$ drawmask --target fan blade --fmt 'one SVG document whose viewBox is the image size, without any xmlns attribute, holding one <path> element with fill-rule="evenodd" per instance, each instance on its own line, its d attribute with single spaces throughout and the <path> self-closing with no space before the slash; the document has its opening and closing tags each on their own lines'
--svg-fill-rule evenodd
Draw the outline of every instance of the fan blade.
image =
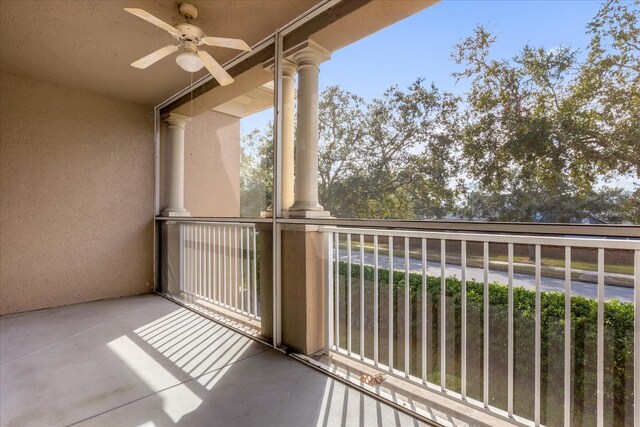
<svg viewBox="0 0 640 427">
<path fill-rule="evenodd" d="M 181 37 L 182 35 L 180 31 L 156 17 L 145 11 L 141 9 L 135 8 L 124 8 L 124 10 L 138 17 L 159 27 L 172 34 L 177 37 Z"/>
<path fill-rule="evenodd" d="M 249 51 L 252 49 L 242 40 L 238 39 L 227 38 L 213 37 L 203 37 L 201 40 L 205 45 L 214 46 L 234 49 L 238 50 Z"/>
<path fill-rule="evenodd" d="M 207 69 L 220 84 L 222 86 L 228 85 L 234 81 L 234 80 L 222 67 L 208 52 L 204 51 L 198 51 L 198 56 L 202 61 Z"/>
<path fill-rule="evenodd" d="M 131 66 L 136 67 L 134 68 L 144 69 L 148 67 L 161 59 L 178 50 L 179 45 L 168 45 L 132 63 Z"/>
</svg>

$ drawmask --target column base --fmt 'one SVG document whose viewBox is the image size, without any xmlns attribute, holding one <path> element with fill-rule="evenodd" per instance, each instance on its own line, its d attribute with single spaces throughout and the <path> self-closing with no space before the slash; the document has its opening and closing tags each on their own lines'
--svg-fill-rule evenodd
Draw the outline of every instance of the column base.
<svg viewBox="0 0 640 427">
<path fill-rule="evenodd" d="M 273 218 L 273 213 L 270 209 L 265 211 L 261 211 L 260 213 L 260 217 L 263 218 Z M 292 217 L 291 213 L 292 212 L 286 209 L 282 209 L 282 217 L 284 218 L 288 218 Z"/>
<path fill-rule="evenodd" d="M 289 210 L 289 217 L 294 218 L 331 218 L 330 211 L 326 211 L 322 210 L 318 211 L 310 210 Z"/>
<path fill-rule="evenodd" d="M 161 212 L 162 216 L 169 217 L 191 217 L 190 212 L 186 211 L 172 211 L 166 210 Z"/>
</svg>

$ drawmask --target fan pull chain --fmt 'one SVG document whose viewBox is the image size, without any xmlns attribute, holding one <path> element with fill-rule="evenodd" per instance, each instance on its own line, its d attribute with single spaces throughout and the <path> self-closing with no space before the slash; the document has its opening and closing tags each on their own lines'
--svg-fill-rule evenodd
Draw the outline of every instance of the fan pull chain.
<svg viewBox="0 0 640 427">
<path fill-rule="evenodd" d="M 191 75 L 190 92 L 191 99 L 190 102 L 190 118 L 193 119 L 193 72 L 191 72 L 190 75 Z"/>
</svg>

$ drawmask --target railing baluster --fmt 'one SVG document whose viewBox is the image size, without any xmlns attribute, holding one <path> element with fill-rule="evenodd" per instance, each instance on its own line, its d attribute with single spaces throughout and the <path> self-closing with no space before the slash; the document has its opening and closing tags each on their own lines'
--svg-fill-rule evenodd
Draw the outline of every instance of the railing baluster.
<svg viewBox="0 0 640 427">
<path fill-rule="evenodd" d="M 240 251 L 238 257 L 238 262 L 240 265 L 240 310 L 246 313 L 246 308 L 244 304 L 244 225 L 240 229 Z"/>
<path fill-rule="evenodd" d="M 427 379 L 427 288 L 428 284 L 427 277 L 427 240 L 423 238 L 421 240 L 422 268 L 422 326 L 421 330 L 422 358 L 422 380 L 426 385 Z"/>
<path fill-rule="evenodd" d="M 565 321 L 564 336 L 564 425 L 569 426 L 571 423 L 571 402 L 570 397 L 571 385 L 570 381 L 571 369 L 571 282 L 572 278 L 571 273 L 571 247 L 566 245 L 565 250 L 565 310 L 564 317 Z"/>
<path fill-rule="evenodd" d="M 466 245 L 466 241 L 461 241 L 461 294 L 462 305 L 461 309 L 462 313 L 461 326 L 461 386 L 461 394 L 463 399 L 466 399 L 467 393 L 467 312 L 467 295 L 466 272 L 467 254 Z"/>
<path fill-rule="evenodd" d="M 488 282 L 489 260 L 489 244 L 486 240 L 483 244 L 483 281 L 484 285 L 483 292 L 484 296 L 483 313 L 483 403 L 485 407 L 488 407 L 489 393 L 489 287 Z"/>
<path fill-rule="evenodd" d="M 229 225 L 228 241 L 228 302 L 229 309 L 234 309 L 234 285 L 233 281 L 234 275 L 233 263 L 234 259 L 233 254 L 234 247 L 233 242 L 233 234 L 234 227 L 230 226 Z"/>
<path fill-rule="evenodd" d="M 405 281 L 404 304 L 404 339 L 404 364 L 405 376 L 409 379 L 410 369 L 410 360 L 409 356 L 410 342 L 410 314 L 409 310 L 410 300 L 410 268 L 409 264 L 410 260 L 409 253 L 410 250 L 409 239 L 405 237 L 405 247 L 404 249 L 405 255 L 404 259 L 405 263 Z"/>
<path fill-rule="evenodd" d="M 229 274 L 228 261 L 229 235 L 230 231 L 228 226 L 224 226 L 223 245 L 222 244 L 223 256 L 223 269 L 224 275 L 222 283 L 224 295 L 224 298 L 222 302 L 224 307 L 228 307 L 228 290 Z"/>
<path fill-rule="evenodd" d="M 178 224 L 179 236 L 179 261 L 180 265 L 179 276 L 179 287 L 180 293 L 183 293 L 185 289 L 185 279 L 186 275 L 185 260 L 185 232 L 183 224 Z M 183 296 L 179 294 L 180 298 Z"/>
<path fill-rule="evenodd" d="M 215 247 L 216 229 L 215 225 L 212 224 L 210 232 L 211 233 L 210 238 L 210 264 L 211 268 L 210 272 L 211 276 L 211 285 L 210 293 L 212 302 L 216 301 L 215 291 L 216 273 L 216 264 Z"/>
<path fill-rule="evenodd" d="M 188 225 L 184 225 L 185 237 L 185 290 L 184 288 L 185 294 L 184 298 L 188 303 L 190 295 L 191 277 L 191 258 L 190 247 L 191 229 Z"/>
<path fill-rule="evenodd" d="M 640 353 L 640 250 L 635 250 L 634 255 L 634 419 L 636 423 L 640 423 L 640 364 L 638 360 Z"/>
<path fill-rule="evenodd" d="M 446 386 L 446 280 L 445 276 L 446 272 L 446 240 L 441 239 L 441 276 L 440 315 L 441 330 L 440 335 L 440 342 L 441 352 L 440 357 L 441 371 L 440 382 L 441 390 L 445 392 Z"/>
<path fill-rule="evenodd" d="M 233 294 L 232 293 L 232 280 L 233 274 L 231 249 L 232 251 L 232 227 L 228 225 L 227 230 L 227 240 L 225 244 L 226 253 L 225 254 L 227 276 L 225 283 L 225 285 L 227 296 L 226 304 L 227 308 L 231 309 L 232 307 Z"/>
<path fill-rule="evenodd" d="M 245 254 L 243 255 L 245 258 L 246 277 L 247 297 L 247 311 L 250 316 L 256 315 L 253 310 L 252 300 L 251 281 L 251 256 L 250 247 L 251 231 L 251 227 L 248 227 L 246 231 L 246 235 Z"/>
<path fill-rule="evenodd" d="M 199 251 L 198 255 L 199 263 L 199 278 L 198 299 L 202 299 L 203 294 L 204 296 L 204 291 L 203 287 L 204 283 L 204 229 L 203 225 L 198 225 L 198 233 Z"/>
<path fill-rule="evenodd" d="M 534 415 L 534 422 L 536 426 L 540 426 L 541 414 L 541 364 L 540 360 L 541 354 L 541 248 L 539 244 L 535 244 L 535 285 L 536 289 L 535 294 L 535 370 Z"/>
<path fill-rule="evenodd" d="M 200 270 L 200 279 L 198 297 L 199 299 L 203 299 L 205 292 L 204 287 L 206 274 L 205 269 L 205 260 L 204 241 L 205 243 L 204 234 L 205 229 L 203 225 L 199 225 L 199 244 L 200 252 L 199 250 Z"/>
<path fill-rule="evenodd" d="M 252 227 L 252 244 L 253 249 L 252 268 L 253 276 L 252 274 L 253 284 L 253 295 L 254 307 L 257 317 L 258 315 L 258 307 L 257 300 L 258 296 L 257 283 L 257 276 L 256 272 L 257 266 L 257 248 L 256 250 L 257 231 L 255 227 Z"/>
<path fill-rule="evenodd" d="M 203 276 L 204 274 L 203 281 L 203 288 L 202 297 L 204 301 L 208 300 L 208 281 L 209 275 L 208 277 L 209 272 L 208 265 L 208 235 L 209 227 L 205 224 L 203 227 Z"/>
<path fill-rule="evenodd" d="M 221 304 L 223 300 L 223 291 L 222 286 L 223 280 L 222 249 L 223 245 L 222 242 L 223 230 L 221 226 L 217 226 L 217 245 L 216 249 L 217 271 L 217 298 L 216 303 Z"/>
<path fill-rule="evenodd" d="M 203 250 L 202 256 L 203 260 L 203 273 L 202 294 L 201 298 L 206 301 L 208 298 L 207 294 L 208 292 L 208 231 L 208 225 L 203 223 L 202 228 L 203 240 L 202 244 Z"/>
<path fill-rule="evenodd" d="M 217 272 L 216 265 L 216 227 L 213 223 L 211 226 L 211 244 L 210 248 L 211 254 L 210 253 L 211 261 L 211 298 L 214 303 L 217 301 L 216 296 L 216 276 Z"/>
<path fill-rule="evenodd" d="M 374 363 L 377 368 L 379 361 L 379 315 L 378 311 L 379 309 L 379 291 L 378 256 L 379 252 L 378 245 L 378 236 L 374 235 L 374 281 L 374 335 L 373 339 L 374 345 Z"/>
<path fill-rule="evenodd" d="M 365 284 L 364 277 L 364 235 L 360 233 L 360 354 L 361 360 L 364 360 L 364 345 L 365 341 L 364 332 L 364 300 L 364 285 Z"/>
<path fill-rule="evenodd" d="M 191 246 L 192 269 L 191 292 L 191 303 L 193 304 L 195 301 L 195 297 L 197 290 L 198 275 L 197 252 L 197 226 L 193 225 L 191 228 Z"/>
<path fill-rule="evenodd" d="M 340 347 L 340 280 L 340 255 L 339 238 L 339 234 L 337 231 L 334 236 L 335 240 L 335 260 L 336 264 L 335 275 L 336 275 L 335 280 L 336 287 L 335 292 L 335 322 L 335 336 L 336 348 L 339 349 Z"/>
<path fill-rule="evenodd" d="M 604 278 L 605 252 L 603 248 L 598 248 L 598 308 L 597 341 L 597 427 L 604 427 L 604 293 L 605 289 Z"/>
<path fill-rule="evenodd" d="M 203 286 L 202 299 L 206 301 L 208 300 L 208 283 L 209 275 L 208 277 L 209 272 L 208 267 L 208 234 L 209 228 L 207 224 L 205 224 L 202 226 L 203 228 Z"/>
<path fill-rule="evenodd" d="M 347 234 L 347 349 L 349 356 L 351 356 L 352 350 L 352 287 L 351 289 L 352 281 L 352 277 L 351 254 L 352 250 L 351 246 L 352 242 L 351 238 L 351 234 Z"/>
<path fill-rule="evenodd" d="M 332 233 L 325 233 L 324 237 L 327 249 L 326 253 L 327 257 L 325 264 L 327 269 L 326 272 L 327 282 L 326 289 L 327 293 L 326 304 L 326 322 L 325 326 L 326 334 L 326 350 L 325 348 L 326 355 L 329 355 L 329 351 L 333 346 L 334 342 L 333 329 L 333 291 L 334 283 L 333 268 L 334 264 L 333 237 Z"/>
<path fill-rule="evenodd" d="M 388 284 L 389 302 L 388 306 L 389 312 L 388 326 L 389 344 L 389 361 L 388 365 L 390 371 L 393 372 L 393 315 L 394 293 L 394 281 L 393 274 L 394 270 L 393 261 L 393 237 L 389 235 L 388 240 L 388 257 L 389 271 Z"/>
<path fill-rule="evenodd" d="M 201 269 L 202 265 L 201 254 L 202 253 L 201 246 L 201 227 L 198 223 L 194 226 L 194 230 L 195 262 L 195 266 L 196 272 L 195 276 L 194 297 L 197 298 L 200 296 L 201 292 L 200 290 L 201 286 Z"/>
<path fill-rule="evenodd" d="M 187 242 L 188 254 L 189 265 L 188 270 L 188 281 L 187 283 L 188 297 L 187 301 L 190 303 L 192 302 L 194 274 L 194 266 L 193 261 L 194 263 L 193 248 L 193 229 L 192 225 L 187 227 L 188 233 L 188 238 Z"/>
<path fill-rule="evenodd" d="M 180 224 L 182 245 L 182 252 L 181 256 L 182 266 L 182 286 L 180 286 L 180 297 L 186 300 L 187 296 L 187 291 L 189 287 L 189 247 L 187 246 L 187 242 L 189 239 L 189 230 L 186 224 Z"/>
<path fill-rule="evenodd" d="M 513 325 L 514 317 L 513 284 L 513 243 L 509 243 L 508 246 L 508 374 L 508 388 L 507 392 L 508 398 L 508 416 L 512 418 L 513 414 L 514 383 L 513 380 L 514 358 L 514 323 Z"/>
<path fill-rule="evenodd" d="M 210 295 L 212 302 L 216 302 L 215 295 L 215 289 L 216 269 L 215 260 L 216 262 L 215 253 L 215 225 L 211 225 L 210 232 L 210 248 L 209 246 L 210 254 L 210 272 L 211 276 L 210 281 Z"/>
<path fill-rule="evenodd" d="M 234 311 L 237 310 L 238 288 L 238 280 L 237 257 L 237 227 L 232 226 L 233 232 L 232 236 L 233 240 L 230 245 L 230 259 L 232 271 L 231 290 L 231 295 L 232 297 L 231 304 Z"/>
<path fill-rule="evenodd" d="M 197 226 L 192 224 L 191 229 L 191 239 L 190 244 L 192 263 L 192 272 L 191 291 L 192 303 L 194 300 L 194 296 L 197 291 L 197 279 L 198 281 L 197 272 L 197 242 L 196 238 Z"/>
</svg>

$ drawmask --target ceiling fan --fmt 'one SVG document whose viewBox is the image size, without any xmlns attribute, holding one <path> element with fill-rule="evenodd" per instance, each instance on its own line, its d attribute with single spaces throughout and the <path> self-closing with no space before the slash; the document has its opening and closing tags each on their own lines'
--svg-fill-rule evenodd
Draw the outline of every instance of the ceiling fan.
<svg viewBox="0 0 640 427">
<path fill-rule="evenodd" d="M 199 71 L 204 66 L 223 87 L 235 81 L 208 52 L 198 49 L 197 46 L 204 45 L 222 47 L 246 51 L 252 50 L 243 40 L 238 39 L 215 37 L 207 37 L 200 28 L 190 23 L 189 20 L 194 19 L 198 16 L 198 9 L 191 4 L 183 3 L 179 7 L 180 14 L 186 18 L 187 22 L 172 26 L 143 10 L 138 8 L 125 8 L 124 10 L 169 32 L 180 44 L 166 46 L 130 64 L 135 68 L 144 69 L 170 54 L 182 49 L 181 53 L 176 58 L 176 63 L 184 70 L 190 72 Z"/>
</svg>

